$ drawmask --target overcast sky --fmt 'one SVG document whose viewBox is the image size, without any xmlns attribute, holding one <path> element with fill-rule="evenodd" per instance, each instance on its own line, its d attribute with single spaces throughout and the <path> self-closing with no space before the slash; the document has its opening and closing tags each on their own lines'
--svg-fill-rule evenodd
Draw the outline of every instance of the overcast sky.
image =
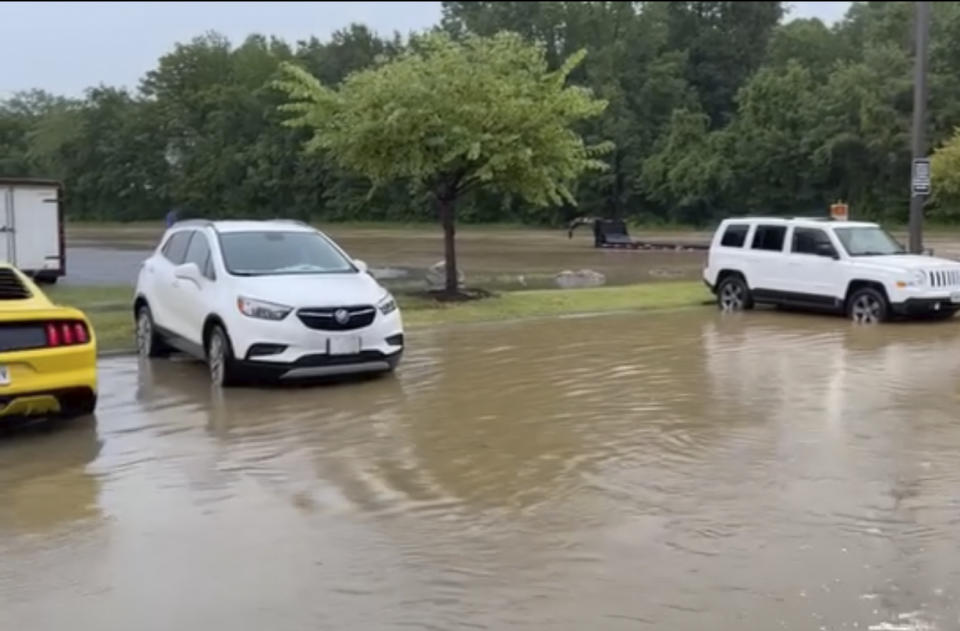
<svg viewBox="0 0 960 631">
<path fill-rule="evenodd" d="M 117 86 L 136 87 L 139 80 L 174 43 L 186 41 L 209 30 L 216 30 L 238 43 L 252 32 L 276 35 L 292 43 L 313 35 L 324 40 L 334 31 L 353 22 L 362 22 L 385 36 L 397 30 L 403 34 L 431 26 L 440 20 L 440 2 L 0 2 L 0 99 L 16 91 L 39 87 L 55 93 L 80 96 L 85 88 L 101 83 Z M 789 17 L 818 17 L 830 23 L 842 17 L 850 2 L 793 2 Z"/>
</svg>

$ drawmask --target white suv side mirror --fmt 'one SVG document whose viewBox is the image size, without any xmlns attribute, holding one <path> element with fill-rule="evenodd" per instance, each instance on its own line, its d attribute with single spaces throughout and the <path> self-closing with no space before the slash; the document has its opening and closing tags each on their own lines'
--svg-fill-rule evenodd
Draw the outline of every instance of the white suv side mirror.
<svg viewBox="0 0 960 631">
<path fill-rule="evenodd" d="M 354 264 L 361 273 L 365 273 L 368 272 L 368 266 L 366 262 L 362 260 L 356 259 L 353 262 Z"/>
<path fill-rule="evenodd" d="M 174 270 L 175 278 L 192 281 L 198 284 L 201 276 L 200 270 L 196 264 L 191 262 L 177 266 Z"/>
</svg>

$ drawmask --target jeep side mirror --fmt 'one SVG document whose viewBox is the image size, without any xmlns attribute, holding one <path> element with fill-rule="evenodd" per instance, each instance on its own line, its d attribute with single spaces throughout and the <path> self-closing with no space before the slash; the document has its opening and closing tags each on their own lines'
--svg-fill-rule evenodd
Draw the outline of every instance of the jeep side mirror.
<svg viewBox="0 0 960 631">
<path fill-rule="evenodd" d="M 835 260 L 840 259 L 834 247 L 829 243 L 821 242 L 816 244 L 816 252 L 818 256 L 821 256 L 831 258 Z"/>
</svg>

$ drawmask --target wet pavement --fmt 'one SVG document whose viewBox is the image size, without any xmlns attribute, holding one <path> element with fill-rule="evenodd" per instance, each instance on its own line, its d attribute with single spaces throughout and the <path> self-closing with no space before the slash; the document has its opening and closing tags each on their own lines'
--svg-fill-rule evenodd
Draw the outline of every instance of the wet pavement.
<svg viewBox="0 0 960 631">
<path fill-rule="evenodd" d="M 404 363 L 394 377 L 308 387 L 211 391 L 202 365 L 178 361 L 140 365 L 134 357 L 101 362 L 102 400 L 96 419 L 45 432 L 16 432 L 0 437 L 0 629 L 50 630 L 299 629 L 809 629 L 940 630 L 960 626 L 958 375 L 960 371 L 960 323 L 922 323 L 856 328 L 839 318 L 759 312 L 727 317 L 707 309 L 666 314 L 579 318 L 416 332 Z"/>
</svg>

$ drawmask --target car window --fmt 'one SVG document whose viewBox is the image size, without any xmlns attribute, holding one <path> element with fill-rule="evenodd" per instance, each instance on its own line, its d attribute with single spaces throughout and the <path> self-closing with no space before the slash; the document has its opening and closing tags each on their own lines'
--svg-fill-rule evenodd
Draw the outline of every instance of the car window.
<svg viewBox="0 0 960 631">
<path fill-rule="evenodd" d="M 298 232 L 264 231 L 260 232 L 243 232 L 221 233 L 220 242 L 225 266 L 230 274 L 251 276 L 262 275 L 337 273 L 355 272 L 356 268 L 333 244 L 318 232 Z"/>
<path fill-rule="evenodd" d="M 191 240 L 184 259 L 184 263 L 195 263 L 202 274 L 208 278 L 214 280 L 210 266 L 210 249 L 208 239 L 204 234 L 197 232 Z"/>
<path fill-rule="evenodd" d="M 832 244 L 826 232 L 820 229 L 810 228 L 794 228 L 791 251 L 794 253 L 815 255 L 819 254 L 818 248 L 825 244 L 833 248 Z"/>
<path fill-rule="evenodd" d="M 749 225 L 745 224 L 729 224 L 722 237 L 720 245 L 726 247 L 742 248 L 745 243 L 749 229 Z"/>
<path fill-rule="evenodd" d="M 774 251 L 782 251 L 785 237 L 786 226 L 764 225 L 758 225 L 755 232 L 752 244 L 752 249 L 756 249 Z"/>
<path fill-rule="evenodd" d="M 757 226 L 757 230 L 753 234 L 753 243 L 751 247 L 755 250 L 769 250 L 779 252 L 783 250 L 783 240 L 787 232 L 787 226 Z"/>
<path fill-rule="evenodd" d="M 172 235 L 165 244 L 162 249 L 162 255 L 175 265 L 179 265 L 183 262 L 193 231 L 184 231 L 178 232 Z"/>
</svg>

